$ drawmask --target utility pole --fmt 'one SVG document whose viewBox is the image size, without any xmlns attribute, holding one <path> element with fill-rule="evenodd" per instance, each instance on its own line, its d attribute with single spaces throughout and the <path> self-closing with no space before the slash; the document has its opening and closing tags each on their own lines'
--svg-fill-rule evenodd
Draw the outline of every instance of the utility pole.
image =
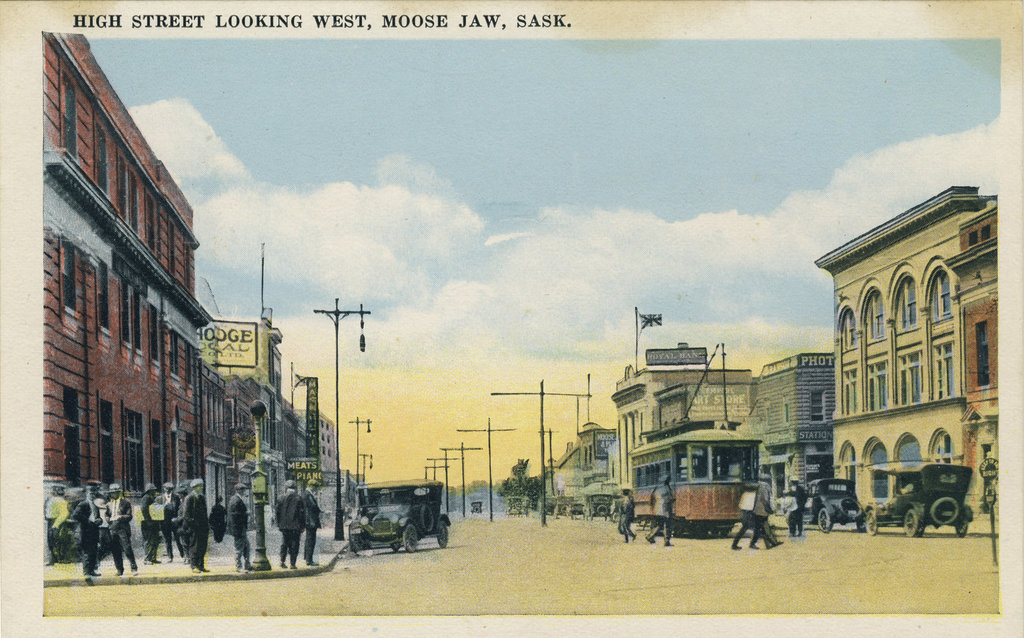
<svg viewBox="0 0 1024 638">
<path fill-rule="evenodd" d="M 445 480 L 444 479 L 445 487 L 445 507 L 446 513 L 450 513 L 450 501 L 448 469 L 449 465 L 448 460 L 448 449 L 440 448 L 444 453 L 444 459 Z"/>
<path fill-rule="evenodd" d="M 466 518 L 466 494 L 465 471 L 465 451 L 469 451 L 482 450 L 483 448 L 466 448 L 463 442 L 458 448 L 441 448 L 442 450 L 449 451 L 460 451 L 460 458 L 462 485 L 462 510 L 463 518 Z"/>
<path fill-rule="evenodd" d="M 725 344 L 721 343 L 722 351 L 722 391 L 724 412 L 725 424 L 727 430 L 729 426 L 728 421 L 727 391 L 726 368 L 726 357 Z"/>
<path fill-rule="evenodd" d="M 430 467 L 433 471 L 432 480 L 437 480 L 437 471 L 440 467 L 444 467 L 444 469 L 447 469 L 447 463 L 445 463 L 445 466 L 438 466 L 437 463 L 439 461 L 443 461 L 446 459 L 438 458 L 429 458 L 426 460 L 431 461 L 432 465 Z"/>
<path fill-rule="evenodd" d="M 492 465 L 492 456 L 491 433 L 496 432 L 514 431 L 514 428 L 508 428 L 492 429 L 491 424 L 491 419 L 488 417 L 487 429 L 457 429 L 458 432 L 487 432 L 488 454 L 488 462 L 489 490 L 488 495 L 489 513 L 490 521 L 493 522 L 493 488 Z"/>
<path fill-rule="evenodd" d="M 583 396 L 589 397 L 589 391 L 587 394 L 571 393 L 546 393 L 544 389 L 544 381 L 540 380 L 540 392 L 492 392 L 490 396 L 540 396 L 540 443 L 541 447 L 540 451 L 541 473 L 542 488 L 541 493 L 541 510 L 540 514 L 542 526 L 546 526 L 546 483 L 544 425 L 544 399 L 545 395 L 552 396 L 568 396 L 572 397 Z"/>
<path fill-rule="evenodd" d="M 363 482 L 366 482 L 366 463 L 369 458 L 369 469 L 373 469 L 373 455 L 368 453 L 369 454 L 360 454 L 359 456 L 362 462 L 362 478 Z M 357 472 L 358 470 L 358 460 L 357 462 Z M 357 482 L 359 482 L 358 477 L 357 478 Z"/>
<path fill-rule="evenodd" d="M 358 416 L 354 421 L 349 421 L 350 424 L 356 424 L 356 453 L 355 457 L 356 461 L 356 470 L 357 474 L 356 478 L 356 482 L 359 483 L 359 460 L 361 456 L 359 452 L 359 441 L 360 425 L 365 422 L 367 429 L 367 433 L 370 433 L 370 429 L 371 419 L 366 419 L 362 422 Z"/>
<path fill-rule="evenodd" d="M 339 405 L 339 337 L 338 328 L 340 319 L 356 313 L 360 316 L 360 351 L 365 353 L 365 337 L 362 331 L 364 327 L 364 316 L 369 315 L 371 311 L 365 311 L 361 303 L 358 311 L 350 310 L 343 311 L 339 309 L 339 298 L 335 298 L 335 309 L 314 309 L 314 313 L 326 315 L 332 320 L 335 330 L 335 425 L 337 436 L 336 465 L 336 491 L 335 514 L 335 540 L 344 540 L 344 527 L 341 500 L 340 462 L 340 428 Z"/>
</svg>

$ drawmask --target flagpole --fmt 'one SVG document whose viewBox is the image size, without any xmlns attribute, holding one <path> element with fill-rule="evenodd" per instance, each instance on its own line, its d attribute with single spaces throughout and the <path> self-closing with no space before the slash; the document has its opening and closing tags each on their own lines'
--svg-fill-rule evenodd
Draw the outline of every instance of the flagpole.
<svg viewBox="0 0 1024 638">
<path fill-rule="evenodd" d="M 634 370 L 634 374 L 638 372 L 638 352 L 639 330 L 639 316 L 638 307 L 635 307 L 635 353 Z"/>
</svg>

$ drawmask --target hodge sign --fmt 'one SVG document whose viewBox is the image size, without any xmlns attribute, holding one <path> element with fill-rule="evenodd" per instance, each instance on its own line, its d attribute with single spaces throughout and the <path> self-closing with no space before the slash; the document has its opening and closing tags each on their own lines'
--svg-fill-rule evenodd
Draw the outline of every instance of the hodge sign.
<svg viewBox="0 0 1024 638">
<path fill-rule="evenodd" d="M 206 363 L 212 366 L 254 368 L 258 365 L 257 324 L 253 322 L 216 321 L 199 329 L 201 356 Z"/>
</svg>

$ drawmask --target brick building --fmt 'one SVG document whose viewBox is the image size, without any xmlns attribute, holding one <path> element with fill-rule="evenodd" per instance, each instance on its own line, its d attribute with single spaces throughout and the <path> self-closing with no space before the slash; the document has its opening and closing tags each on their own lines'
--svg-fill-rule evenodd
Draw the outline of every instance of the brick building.
<svg viewBox="0 0 1024 638">
<path fill-rule="evenodd" d="M 202 434 L 195 417 L 197 329 L 211 319 L 194 297 L 194 251 L 199 247 L 192 230 L 192 211 L 181 191 L 148 145 L 92 55 L 87 41 L 82 36 L 43 34 L 44 66 L 43 70 L 44 380 L 44 479 L 77 485 L 85 481 L 118 482 L 137 492 L 147 483 L 201 476 L 203 471 Z"/>
<path fill-rule="evenodd" d="M 995 337 L 997 300 L 996 245 L 997 197 L 980 195 L 975 187 L 951 187 L 819 258 L 815 263 L 833 276 L 836 300 L 835 376 L 837 405 L 834 427 L 836 476 L 856 480 L 860 499 L 885 502 L 893 490 L 885 470 L 916 466 L 926 462 L 958 463 L 976 468 L 982 454 L 998 454 L 998 411 Z M 977 504 L 982 482 L 974 475 L 972 497 Z"/>
</svg>

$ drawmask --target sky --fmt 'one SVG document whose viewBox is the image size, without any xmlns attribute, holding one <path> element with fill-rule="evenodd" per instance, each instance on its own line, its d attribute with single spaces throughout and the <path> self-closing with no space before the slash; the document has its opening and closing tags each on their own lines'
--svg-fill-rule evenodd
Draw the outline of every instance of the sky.
<svg viewBox="0 0 1024 638">
<path fill-rule="evenodd" d="M 494 475 L 499 481 L 518 458 L 538 458 L 538 397 L 493 397 L 492 392 L 539 392 L 585 393 L 589 374 L 591 400 L 549 396 L 543 410 L 557 457 L 587 418 L 612 428 L 617 417 L 610 397 L 635 355 L 634 311 L 663 314 L 663 325 L 642 331 L 640 348 L 726 343 L 729 366 L 752 369 L 801 351 L 832 351 L 832 283 L 812 262 L 819 256 L 952 185 L 979 186 L 983 194 L 998 194 L 998 157 L 989 151 L 1001 137 L 998 40 L 330 41 L 91 39 L 93 53 L 154 150 L 178 182 L 195 210 L 197 294 L 216 318 L 255 320 L 260 312 L 260 244 L 265 244 L 265 301 L 282 333 L 285 368 L 321 377 L 321 412 L 333 416 L 334 326 L 314 308 L 368 309 L 365 354 L 358 351 L 359 317 L 344 318 L 339 325 L 342 465 L 354 467 L 355 418 L 373 419 L 373 432 L 360 434 L 361 451 L 375 455 L 370 480 L 416 478 L 443 447 L 486 447 L 485 434 L 456 432 L 460 428 L 516 428 L 494 436 Z M 486 451 L 466 454 L 467 480 L 487 479 Z"/>
</svg>

